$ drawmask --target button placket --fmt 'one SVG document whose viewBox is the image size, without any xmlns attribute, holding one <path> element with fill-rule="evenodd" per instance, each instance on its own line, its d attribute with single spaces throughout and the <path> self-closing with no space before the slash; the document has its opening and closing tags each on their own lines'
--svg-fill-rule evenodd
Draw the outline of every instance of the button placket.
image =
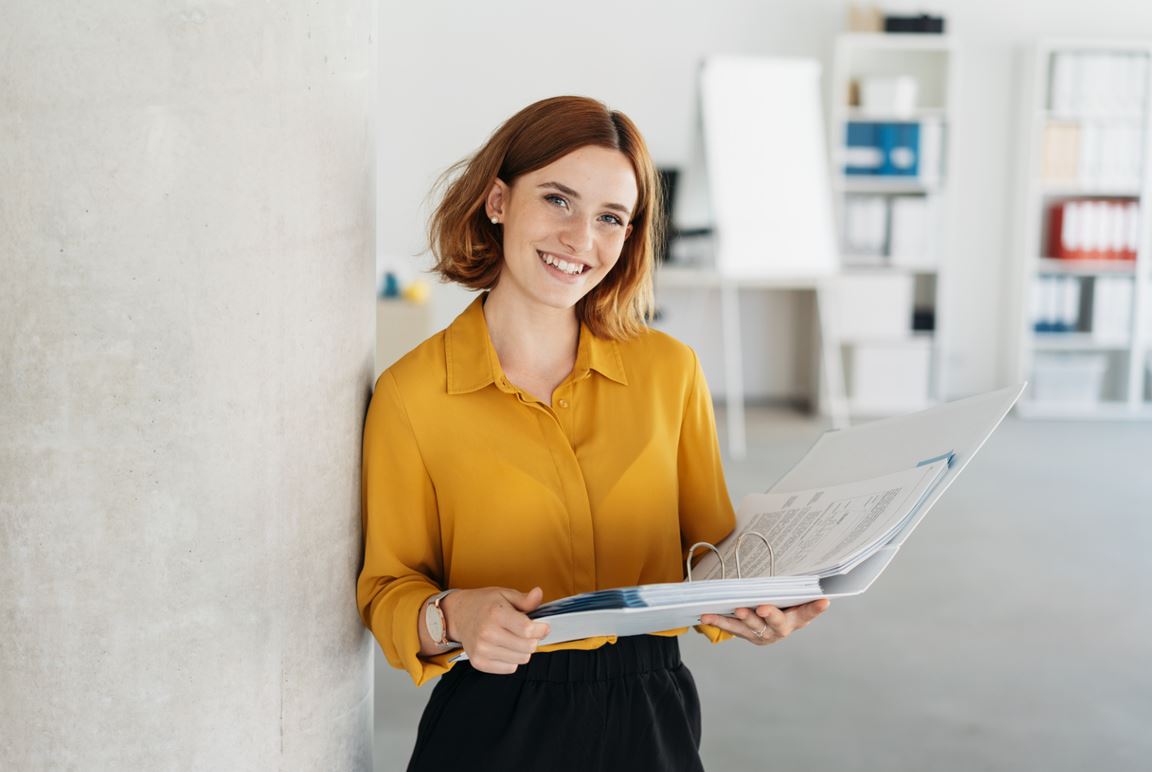
<svg viewBox="0 0 1152 772">
<path fill-rule="evenodd" d="M 575 412 L 573 407 L 575 399 L 575 381 L 570 381 L 565 383 L 554 393 L 553 410 L 559 424 L 565 435 L 570 446 L 574 444 L 575 421 Z"/>
<path fill-rule="evenodd" d="M 559 414 L 540 404 L 541 410 L 550 413 L 552 421 L 548 422 L 541 416 L 541 427 L 546 437 L 553 432 L 556 440 L 546 442 L 547 449 L 553 460 L 557 474 L 558 489 L 564 502 L 570 531 L 571 569 L 571 595 L 597 589 L 595 544 L 591 504 L 584 475 L 564 421 L 559 419 L 571 415 L 566 411 Z"/>
</svg>

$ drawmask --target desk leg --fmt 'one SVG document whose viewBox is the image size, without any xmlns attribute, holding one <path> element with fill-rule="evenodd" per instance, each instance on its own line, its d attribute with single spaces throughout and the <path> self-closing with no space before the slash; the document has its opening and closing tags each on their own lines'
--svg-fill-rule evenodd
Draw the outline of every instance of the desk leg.
<svg viewBox="0 0 1152 772">
<path fill-rule="evenodd" d="M 742 460 L 746 455 L 746 447 L 742 361 L 742 348 L 739 303 L 739 291 L 736 283 L 730 280 L 722 280 L 720 284 L 720 297 L 725 376 L 726 403 L 729 455 L 734 460 Z"/>
<path fill-rule="evenodd" d="M 822 281 L 817 285 L 815 294 L 821 337 L 822 367 L 823 379 L 822 390 L 834 430 L 849 428 L 850 421 L 843 365 L 843 357 L 841 339 L 833 310 L 835 299 L 835 279 Z"/>
</svg>

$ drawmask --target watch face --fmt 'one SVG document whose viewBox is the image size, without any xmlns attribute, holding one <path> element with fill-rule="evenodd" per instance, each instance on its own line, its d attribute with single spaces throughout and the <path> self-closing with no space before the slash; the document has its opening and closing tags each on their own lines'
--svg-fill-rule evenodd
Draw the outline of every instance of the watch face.
<svg viewBox="0 0 1152 772">
<path fill-rule="evenodd" d="M 428 604 L 426 611 L 426 625 L 431 638 L 435 642 L 439 644 L 443 644 L 445 640 L 444 620 L 442 611 L 434 604 Z"/>
</svg>

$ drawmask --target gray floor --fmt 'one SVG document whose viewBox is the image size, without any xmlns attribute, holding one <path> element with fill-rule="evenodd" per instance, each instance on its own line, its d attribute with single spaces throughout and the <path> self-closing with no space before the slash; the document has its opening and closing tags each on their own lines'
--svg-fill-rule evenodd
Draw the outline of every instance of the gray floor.
<svg viewBox="0 0 1152 772">
<path fill-rule="evenodd" d="M 695 633 L 682 638 L 685 658 L 695 674 L 704 707 L 703 758 L 713 770 L 1121 770 L 1152 770 L 1152 424 L 1020 421 L 1010 417 L 933 510 L 883 576 L 864 596 L 839 600 L 820 620 L 783 643 L 760 649 L 735 641 L 713 647 Z M 797 460 L 823 427 L 793 413 L 756 408 L 749 413 L 749 460 L 726 465 L 732 498 L 765 488 Z M 404 674 L 390 669 L 377 651 L 376 700 L 376 770 L 403 770 L 430 687 L 415 689 Z"/>
</svg>

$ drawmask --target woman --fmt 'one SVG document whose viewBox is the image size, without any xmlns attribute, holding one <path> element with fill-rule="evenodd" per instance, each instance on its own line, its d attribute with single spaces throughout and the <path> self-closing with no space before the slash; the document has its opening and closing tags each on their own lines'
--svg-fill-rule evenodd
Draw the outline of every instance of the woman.
<svg viewBox="0 0 1152 772">
<path fill-rule="evenodd" d="M 549 627 L 526 616 L 543 601 L 601 588 L 683 580 L 684 552 L 692 542 L 721 540 L 735 524 L 720 461 L 709 394 L 696 356 L 688 347 L 644 326 L 652 301 L 653 250 L 659 221 L 657 176 L 641 136 L 629 118 L 590 99 L 563 96 L 535 103 L 508 120 L 474 156 L 456 167 L 429 229 L 441 276 L 484 291 L 450 326 L 395 363 L 378 379 L 364 437 L 365 563 L 357 586 L 360 612 L 394 666 L 405 668 L 418 684 L 441 675 L 423 716 L 409 769 L 699 769 L 700 715 L 694 683 L 678 657 L 677 630 L 618 639 L 597 638 L 537 648 Z M 735 635 L 758 645 L 778 641 L 823 611 L 826 600 L 782 611 L 769 606 L 702 618 L 699 630 L 715 642 Z M 462 647 L 469 661 L 452 663 Z"/>
</svg>

